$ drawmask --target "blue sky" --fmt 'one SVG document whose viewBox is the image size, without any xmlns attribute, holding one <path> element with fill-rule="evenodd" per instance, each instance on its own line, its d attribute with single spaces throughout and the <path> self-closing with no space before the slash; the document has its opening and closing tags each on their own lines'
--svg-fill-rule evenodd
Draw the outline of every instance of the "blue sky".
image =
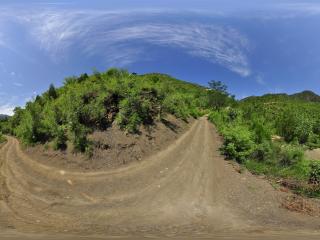
<svg viewBox="0 0 320 240">
<path fill-rule="evenodd" d="M 308 89 L 320 94 L 320 1 L 278 0 L 160 0 L 110 0 L 106 1 L 62 0 L 41 1 L 37 0 L 0 0 L 0 113 L 11 114 L 14 106 L 23 106 L 26 102 L 47 89 L 51 82 L 60 87 L 65 77 L 79 74 L 84 72 L 91 73 L 93 69 L 103 71 L 110 67 L 121 67 L 137 73 L 154 72 L 164 72 L 181 79 L 205 85 L 210 80 L 221 80 L 229 86 L 230 92 L 241 98 L 251 95 L 259 95 L 269 92 L 283 92 L 292 93 Z"/>
</svg>

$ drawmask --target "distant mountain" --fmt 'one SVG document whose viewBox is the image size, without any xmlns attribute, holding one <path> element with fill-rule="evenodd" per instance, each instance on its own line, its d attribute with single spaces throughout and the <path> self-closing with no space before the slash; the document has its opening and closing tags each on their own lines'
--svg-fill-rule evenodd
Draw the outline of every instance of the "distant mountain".
<svg viewBox="0 0 320 240">
<path fill-rule="evenodd" d="M 320 96 L 315 93 L 311 91 L 304 91 L 302 92 L 290 95 L 290 97 L 301 100 L 313 102 L 320 102 Z"/>
<path fill-rule="evenodd" d="M 0 114 L 0 120 L 6 119 L 10 116 L 4 114 Z"/>
<path fill-rule="evenodd" d="M 268 102 L 273 101 L 280 101 L 297 100 L 307 102 L 319 102 L 320 104 L 320 96 L 313 92 L 308 90 L 290 95 L 284 93 L 270 94 L 266 94 L 262 96 L 252 96 L 242 99 L 241 102 L 256 101 Z"/>
</svg>

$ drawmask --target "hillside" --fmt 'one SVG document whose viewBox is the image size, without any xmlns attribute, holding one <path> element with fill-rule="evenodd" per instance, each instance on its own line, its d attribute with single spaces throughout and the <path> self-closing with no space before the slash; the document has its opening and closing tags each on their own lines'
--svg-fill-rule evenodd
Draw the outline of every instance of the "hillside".
<svg viewBox="0 0 320 240">
<path fill-rule="evenodd" d="M 266 94 L 262 96 L 252 96 L 242 99 L 241 102 L 254 101 L 265 101 L 263 102 L 270 101 L 292 101 L 294 100 L 308 102 L 320 102 L 320 96 L 313 92 L 308 90 L 301 92 L 289 95 L 289 94 L 284 93 L 270 94 Z"/>
<path fill-rule="evenodd" d="M 312 102 L 320 102 L 320 96 L 311 91 L 305 91 L 298 93 L 297 93 L 289 96 L 291 97 L 295 99 L 296 99 Z"/>
<path fill-rule="evenodd" d="M 300 197 L 295 194 L 312 197 L 320 197 L 320 161 L 311 161 L 305 157 L 304 150 L 320 146 L 320 104 L 284 95 L 267 95 L 237 102 L 227 91 L 227 87 L 221 82 L 211 81 L 208 88 L 178 80 L 167 75 L 155 73 L 142 75 L 131 74 L 124 70 L 112 69 L 105 72 L 66 78 L 62 87 L 56 89 L 52 84 L 47 91 L 26 104 L 25 108 L 16 108 L 14 116 L 0 122 L 1 130 L 7 134 L 5 143 L 0 144 L 0 231 L 9 229 L 21 232 L 84 234 L 119 236 L 174 236 L 211 237 L 217 232 L 239 236 L 239 232 L 256 232 L 279 228 L 291 233 L 298 226 L 304 229 L 319 229 L 320 201 Z M 255 174 L 268 176 L 257 178 Z M 224 160 L 235 160 L 228 163 Z"/>
<path fill-rule="evenodd" d="M 95 143 L 89 139 L 88 135 L 98 131 L 105 131 L 115 125 L 128 134 L 139 134 L 142 127 L 153 127 L 157 121 L 163 122 L 167 115 L 172 115 L 179 119 L 186 121 L 191 117 L 197 117 L 208 104 L 207 97 L 207 92 L 204 87 L 175 79 L 167 75 L 154 73 L 142 75 L 132 74 L 124 70 L 116 69 L 110 69 L 105 72 L 96 72 L 92 75 L 83 74 L 78 77 L 70 77 L 66 78 L 62 87 L 56 89 L 52 84 L 46 92 L 26 104 L 25 108 L 16 108 L 14 116 L 2 124 L 2 131 L 17 136 L 25 145 L 46 144 L 56 150 L 71 150 L 75 152 L 84 152 L 91 157 L 95 148 Z"/>
<path fill-rule="evenodd" d="M 9 118 L 9 116 L 4 114 L 0 114 L 0 120 L 3 120 Z"/>
<path fill-rule="evenodd" d="M 305 91 L 294 95 L 280 94 L 268 94 L 258 97 L 249 97 L 240 101 L 235 105 L 218 112 L 212 112 L 208 118 L 218 127 L 220 132 L 224 137 L 224 145 L 221 152 L 229 159 L 234 159 L 254 173 L 266 175 L 297 193 L 310 196 L 320 196 L 320 161 L 310 161 L 310 151 L 305 150 L 320 148 L 320 102 L 317 100 L 319 96 L 309 91 Z"/>
</svg>

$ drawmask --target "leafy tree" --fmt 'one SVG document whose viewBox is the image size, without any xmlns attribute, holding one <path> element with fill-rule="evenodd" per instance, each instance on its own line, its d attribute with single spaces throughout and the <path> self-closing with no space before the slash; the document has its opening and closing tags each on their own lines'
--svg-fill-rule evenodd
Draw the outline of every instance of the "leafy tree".
<svg viewBox="0 0 320 240">
<path fill-rule="evenodd" d="M 211 107 L 216 110 L 220 110 L 222 108 L 230 105 L 233 100 L 233 97 L 229 95 L 229 94 L 227 91 L 227 86 L 220 81 L 211 81 L 207 84 L 209 85 L 208 94 L 208 102 Z"/>
<path fill-rule="evenodd" d="M 49 98 L 54 99 L 58 98 L 57 97 L 57 94 L 56 89 L 53 84 L 50 84 L 48 92 Z"/>
<path fill-rule="evenodd" d="M 211 90 L 226 94 L 227 95 L 229 95 L 227 91 L 227 86 L 225 84 L 220 81 L 215 81 L 213 80 L 208 82 L 209 87 Z"/>
</svg>

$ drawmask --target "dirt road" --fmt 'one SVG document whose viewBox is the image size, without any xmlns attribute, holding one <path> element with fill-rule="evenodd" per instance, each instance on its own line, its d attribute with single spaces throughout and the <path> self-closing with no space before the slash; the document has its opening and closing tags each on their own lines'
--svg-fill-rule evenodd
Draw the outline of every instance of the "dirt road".
<svg viewBox="0 0 320 240">
<path fill-rule="evenodd" d="M 36 238 L 35 233 L 49 234 L 53 237 L 57 233 L 73 236 L 94 234 L 99 239 L 104 236 L 152 236 L 173 237 L 182 236 L 195 237 L 222 236 L 244 238 L 261 236 L 266 237 L 275 235 L 277 239 L 292 234 L 296 236 L 317 235 L 320 228 L 320 218 L 315 218 L 288 211 L 280 207 L 283 194 L 273 189 L 269 183 L 248 173 L 238 174 L 231 165 L 221 157 L 218 151 L 221 141 L 213 126 L 204 117 L 193 124 L 189 131 L 168 148 L 152 157 L 116 170 L 97 172 L 72 172 L 44 165 L 29 157 L 22 151 L 17 140 L 10 137 L 7 144 L 2 147 L 0 155 L 1 168 L 0 189 L 0 237 L 25 237 Z"/>
</svg>

